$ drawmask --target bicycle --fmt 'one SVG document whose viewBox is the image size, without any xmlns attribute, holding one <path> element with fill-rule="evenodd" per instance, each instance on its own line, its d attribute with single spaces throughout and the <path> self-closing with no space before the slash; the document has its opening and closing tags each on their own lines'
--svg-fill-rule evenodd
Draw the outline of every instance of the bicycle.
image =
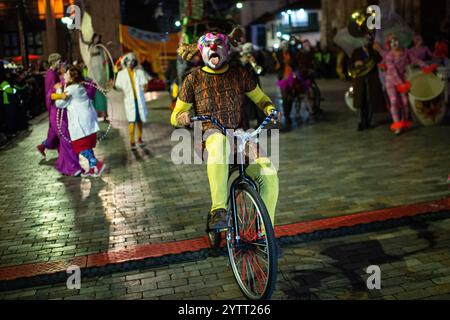
<svg viewBox="0 0 450 320">
<path fill-rule="evenodd" d="M 244 151 L 247 143 L 253 138 L 260 134 L 263 129 L 274 119 L 278 116 L 278 112 L 274 111 L 265 119 L 258 129 L 251 133 L 237 131 L 232 134 L 213 116 L 195 116 L 190 121 L 209 121 L 220 129 L 224 135 L 237 139 L 238 165 L 232 165 L 229 176 L 228 211 L 228 229 L 218 231 L 206 230 L 212 247 L 216 248 L 220 246 L 222 232 L 226 231 L 226 246 L 229 259 L 235 279 L 243 294 L 250 300 L 259 300 L 270 299 L 275 287 L 277 276 L 278 251 L 273 227 L 266 207 L 258 192 L 258 184 L 245 174 Z M 237 171 L 239 175 L 235 178 L 232 177 Z"/>
</svg>

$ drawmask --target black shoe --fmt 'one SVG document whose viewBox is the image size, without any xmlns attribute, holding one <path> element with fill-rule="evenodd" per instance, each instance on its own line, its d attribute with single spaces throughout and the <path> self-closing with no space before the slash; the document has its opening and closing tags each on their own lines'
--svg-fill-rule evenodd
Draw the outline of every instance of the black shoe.
<svg viewBox="0 0 450 320">
<path fill-rule="evenodd" d="M 365 130 L 365 126 L 364 126 L 361 124 L 359 124 L 357 130 L 359 132 L 364 131 Z"/>
<path fill-rule="evenodd" d="M 224 209 L 216 209 L 218 210 L 211 211 L 208 215 L 207 225 L 208 227 L 208 231 L 220 231 L 228 228 L 227 213 L 228 212 Z"/>
</svg>

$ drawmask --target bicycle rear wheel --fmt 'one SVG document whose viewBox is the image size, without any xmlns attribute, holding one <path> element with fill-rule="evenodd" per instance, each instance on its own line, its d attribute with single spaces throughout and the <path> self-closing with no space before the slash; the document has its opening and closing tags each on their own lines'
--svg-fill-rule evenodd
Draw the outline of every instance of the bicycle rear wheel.
<svg viewBox="0 0 450 320">
<path fill-rule="evenodd" d="M 230 219 L 230 227 L 227 232 L 227 249 L 230 262 L 236 281 L 242 292 L 248 299 L 255 300 L 259 300 L 270 299 L 275 288 L 277 276 L 277 250 L 275 236 L 271 221 L 265 205 L 256 190 L 247 184 L 242 184 L 235 189 L 234 198 L 236 202 L 236 211 L 237 221 L 234 220 L 233 210 L 231 210 Z M 236 226 L 239 231 L 236 235 Z"/>
</svg>

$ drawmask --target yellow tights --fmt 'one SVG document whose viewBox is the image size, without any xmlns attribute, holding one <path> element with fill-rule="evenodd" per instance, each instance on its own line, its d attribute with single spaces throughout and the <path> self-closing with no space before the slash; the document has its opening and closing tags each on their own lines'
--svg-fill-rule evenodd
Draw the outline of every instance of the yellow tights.
<svg viewBox="0 0 450 320">
<path fill-rule="evenodd" d="M 137 135 L 138 141 L 141 141 L 142 139 L 142 122 L 132 122 L 134 123 L 129 123 L 129 128 L 130 144 L 134 144 L 135 142 L 135 129 L 137 125 Z"/>
<path fill-rule="evenodd" d="M 206 148 L 208 152 L 207 170 L 210 187 L 212 203 L 212 210 L 223 208 L 227 210 L 228 190 L 229 158 L 230 152 L 230 146 L 225 136 L 220 133 L 215 133 L 206 140 Z M 273 225 L 275 225 L 275 212 L 278 198 L 279 186 L 277 172 L 268 158 L 257 158 L 253 164 L 250 164 L 246 170 L 246 174 L 256 182 L 259 186 L 260 194 L 267 208 Z"/>
</svg>

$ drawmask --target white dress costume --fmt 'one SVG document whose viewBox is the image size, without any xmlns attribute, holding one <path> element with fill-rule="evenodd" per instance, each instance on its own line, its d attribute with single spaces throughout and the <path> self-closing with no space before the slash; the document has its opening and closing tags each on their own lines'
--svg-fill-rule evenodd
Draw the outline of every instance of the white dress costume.
<svg viewBox="0 0 450 320">
<path fill-rule="evenodd" d="M 83 85 L 77 84 L 66 86 L 64 92 L 70 96 L 68 100 L 56 100 L 56 108 L 67 108 L 68 123 L 68 127 L 72 142 L 91 135 L 99 131 L 99 127 L 97 119 L 97 115 L 92 102 L 89 98 Z"/>
</svg>

